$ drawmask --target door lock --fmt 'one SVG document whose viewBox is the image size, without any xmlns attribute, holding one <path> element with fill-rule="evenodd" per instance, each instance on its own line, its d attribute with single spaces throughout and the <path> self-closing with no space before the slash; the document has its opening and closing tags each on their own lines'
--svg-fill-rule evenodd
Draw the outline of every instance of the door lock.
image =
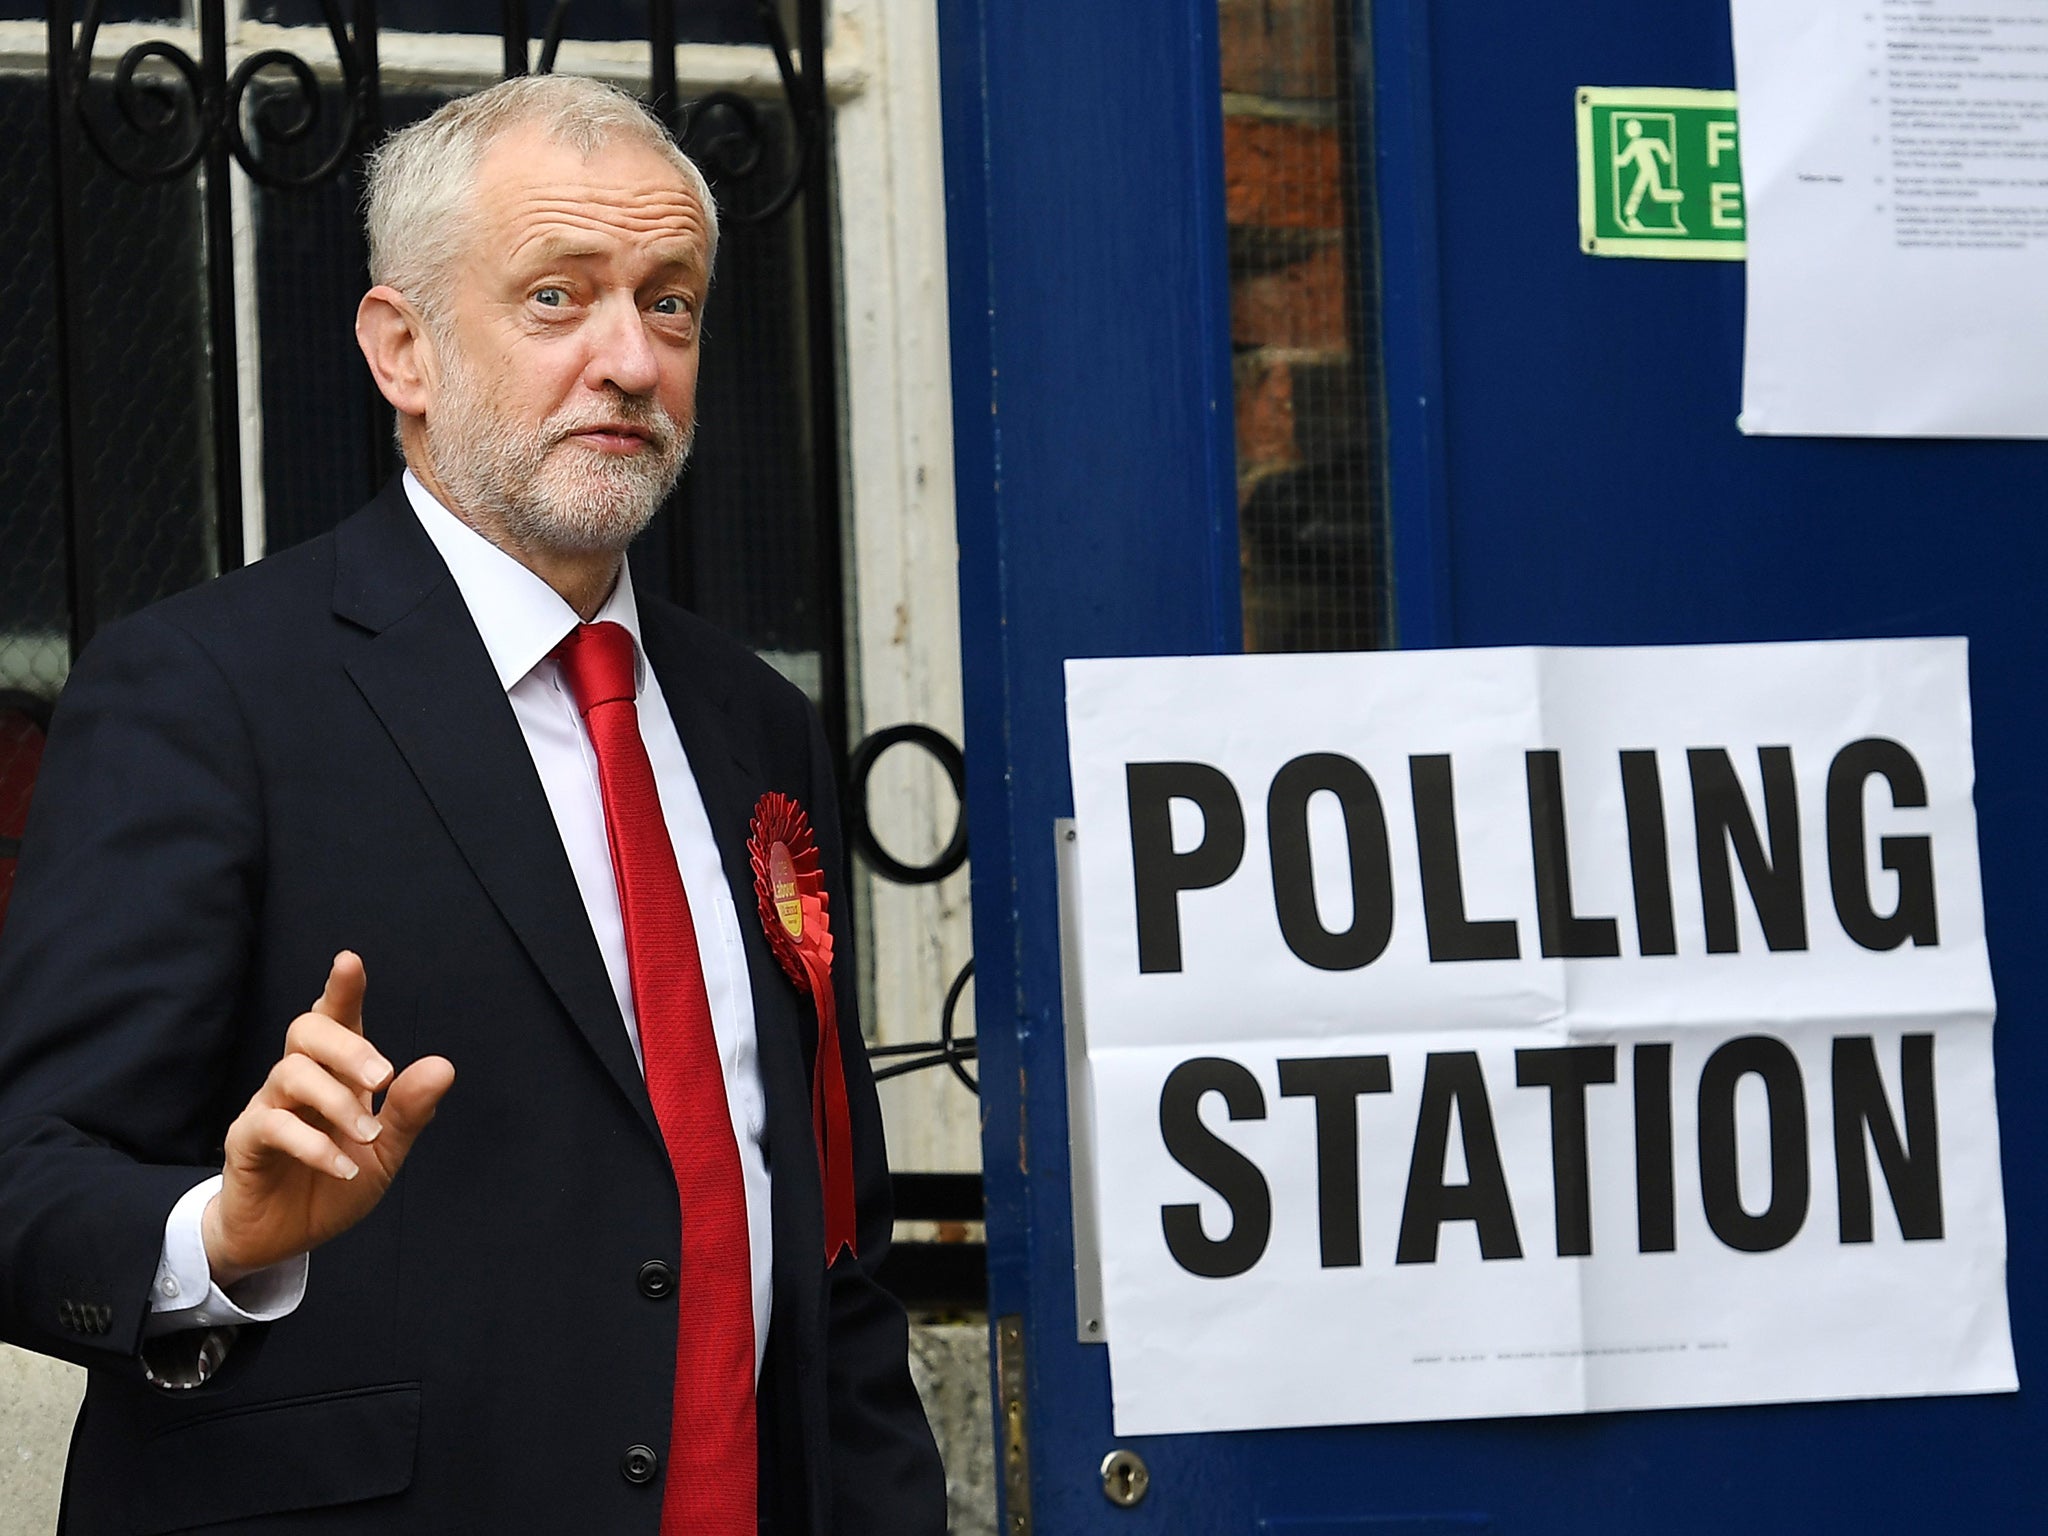
<svg viewBox="0 0 2048 1536">
<path fill-rule="evenodd" d="M 1101 1479 L 1104 1493 L 1111 1503 L 1122 1508 L 1129 1508 L 1141 1502 L 1149 1488 L 1150 1474 L 1145 1462 L 1138 1454 L 1127 1449 L 1117 1449 L 1107 1455 L 1101 1465 Z"/>
</svg>

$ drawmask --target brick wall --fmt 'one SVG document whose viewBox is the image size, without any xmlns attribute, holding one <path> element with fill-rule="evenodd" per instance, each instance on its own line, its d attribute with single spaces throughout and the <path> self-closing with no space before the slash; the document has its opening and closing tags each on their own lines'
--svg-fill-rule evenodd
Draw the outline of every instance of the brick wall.
<svg viewBox="0 0 2048 1536">
<path fill-rule="evenodd" d="M 1368 384 L 1377 362 L 1359 354 L 1375 344 L 1353 230 L 1355 225 L 1346 34 L 1351 23 L 1347 0 L 1219 0 L 1226 199 L 1229 222 L 1240 524 L 1248 650 L 1361 648 L 1380 642 L 1382 608 L 1376 411 Z"/>
</svg>

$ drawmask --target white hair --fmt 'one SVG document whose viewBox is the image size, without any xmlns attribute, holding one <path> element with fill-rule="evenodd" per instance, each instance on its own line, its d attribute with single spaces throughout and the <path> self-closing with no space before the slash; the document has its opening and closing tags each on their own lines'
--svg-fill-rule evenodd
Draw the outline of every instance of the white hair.
<svg viewBox="0 0 2048 1536">
<path fill-rule="evenodd" d="M 418 306 L 431 325 L 446 316 L 456 268 L 474 236 L 472 201 L 478 168 L 491 146 L 507 131 L 538 123 L 551 141 L 588 156 L 621 139 L 654 149 L 677 170 L 702 207 L 707 228 L 707 271 L 715 261 L 719 230 L 716 207 L 704 176 L 656 118 L 635 98 L 608 83 L 576 76 L 530 75 L 515 77 L 443 105 L 430 116 L 388 137 L 371 156 L 364 198 L 371 282 L 396 288 Z"/>
</svg>

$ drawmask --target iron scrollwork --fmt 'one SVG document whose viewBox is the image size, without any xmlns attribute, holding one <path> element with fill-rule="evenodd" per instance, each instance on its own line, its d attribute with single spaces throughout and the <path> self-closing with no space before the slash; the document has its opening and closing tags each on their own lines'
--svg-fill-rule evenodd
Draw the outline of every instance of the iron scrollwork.
<svg viewBox="0 0 2048 1536">
<path fill-rule="evenodd" d="M 315 133 L 326 114 L 318 70 L 304 58 L 280 47 L 253 52 L 225 76 L 226 0 L 199 0 L 200 58 L 168 40 L 153 39 L 131 46 L 116 63 L 112 80 L 113 107 L 131 135 L 156 151 L 123 143 L 96 119 L 88 98 L 105 0 L 87 0 L 61 88 L 71 112 L 98 157 L 122 176 L 137 182 L 175 181 L 193 170 L 216 140 L 253 180 L 269 189 L 303 189 L 328 181 L 371 144 L 380 117 L 375 0 L 357 0 L 352 21 L 344 17 L 339 0 L 319 0 L 322 19 L 332 43 L 341 82 L 341 111 L 330 150 L 311 167 L 286 172 L 260 151 L 298 146 Z M 674 101 L 673 0 L 654 0 L 652 96 L 668 127 L 715 184 L 743 183 L 761 172 L 768 134 L 759 103 L 737 91 L 718 89 L 680 107 Z M 792 163 L 783 182 L 756 202 L 721 210 L 735 224 L 761 224 L 782 216 L 802 191 L 822 141 L 823 86 L 799 68 L 786 30 L 773 0 L 757 0 L 755 10 L 778 73 L 796 141 Z M 537 73 L 554 71 L 574 0 L 554 0 L 543 30 Z M 53 7 L 51 26 L 69 28 L 68 7 Z M 260 78 L 274 92 L 249 105 L 250 92 Z"/>
<path fill-rule="evenodd" d="M 958 745 L 929 725 L 905 723 L 882 728 L 862 740 L 850 754 L 846 815 L 848 839 L 882 878 L 903 885 L 933 884 L 961 869 L 968 856 L 964 757 Z M 872 771 L 882 754 L 899 745 L 916 745 L 939 762 L 960 801 L 960 813 L 945 849 L 924 864 L 913 864 L 889 854 L 874 833 L 868 807 Z M 960 1002 L 974 972 L 971 957 L 952 982 L 943 1004 L 939 1037 L 935 1040 L 870 1047 L 871 1057 L 903 1058 L 875 1071 L 877 1082 L 944 1065 L 971 1092 L 978 1094 L 978 1080 L 964 1066 L 979 1055 L 975 1036 L 957 1034 L 956 1018 Z"/>
<path fill-rule="evenodd" d="M 758 173 L 763 160 L 766 138 L 759 107 L 752 99 L 731 90 L 713 91 L 682 108 L 672 126 L 679 141 L 715 183 L 743 181 Z M 810 90 L 795 63 L 787 34 L 773 0 L 756 0 L 755 8 L 776 63 L 796 137 L 796 153 L 785 183 L 756 206 L 721 209 L 721 216 L 741 225 L 770 222 L 786 211 L 802 189 L 822 136 L 822 60 L 814 62 L 821 74 Z M 568 0 L 557 0 L 558 11 Z"/>
<path fill-rule="evenodd" d="M 160 165 L 134 162 L 119 154 L 98 128 L 84 105 L 85 84 L 90 72 L 98 6 L 96 2 L 88 8 L 74 77 L 69 87 L 85 134 L 103 160 L 120 173 L 136 181 L 171 180 L 185 175 L 204 153 L 206 137 L 206 111 L 191 104 L 204 102 L 206 94 L 197 62 L 177 46 L 161 41 L 145 42 L 130 49 L 118 63 L 114 77 L 114 99 L 124 123 L 144 137 L 173 131 L 186 118 L 194 124 L 189 145 Z M 179 97 L 154 73 L 138 82 L 138 71 L 153 60 L 161 61 L 179 76 L 189 94 L 189 102 Z"/>
<path fill-rule="evenodd" d="M 883 876 L 897 884 L 914 885 L 937 883 L 958 870 L 968 858 L 968 840 L 965 811 L 965 766 L 961 749 L 938 730 L 924 724 L 898 724 L 873 732 L 855 747 L 849 758 L 848 836 L 854 845 Z M 961 803 L 961 811 L 947 845 L 934 859 L 920 865 L 899 860 L 882 846 L 874 833 L 868 811 L 869 783 L 873 769 L 883 754 L 898 745 L 916 745 L 931 755 L 943 769 Z"/>
<path fill-rule="evenodd" d="M 361 68 L 352 48 L 345 46 L 331 0 L 322 0 L 331 34 L 335 39 L 343 83 L 344 115 L 333 148 L 319 163 L 302 173 L 282 173 L 254 154 L 241 129 L 243 99 L 253 81 L 265 70 L 282 68 L 292 81 L 293 96 L 269 95 L 249 115 L 261 139 L 279 146 L 296 145 L 310 136 L 320 121 L 322 95 L 314 71 L 303 59 L 282 49 L 268 49 L 252 54 L 240 64 L 228 81 L 228 102 L 222 121 L 231 154 L 257 183 L 275 189 L 303 188 L 320 184 L 338 172 L 354 153 L 371 116 Z"/>
<path fill-rule="evenodd" d="M 737 91 L 715 90 L 689 103 L 676 105 L 673 72 L 673 14 L 670 6 L 657 5 L 651 16 L 650 43 L 654 53 L 650 80 L 652 104 L 674 137 L 715 186 L 745 182 L 761 171 L 768 137 L 758 103 Z M 738 225 L 756 225 L 770 222 L 784 214 L 804 188 L 821 135 L 822 87 L 800 70 L 774 0 L 756 0 L 755 12 L 775 62 L 796 138 L 796 154 L 785 182 L 756 205 L 721 207 L 721 219 Z M 554 0 L 543 33 L 536 73 L 553 72 L 574 0 Z M 822 59 L 812 62 L 822 80 Z"/>
<path fill-rule="evenodd" d="M 177 180 L 197 165 L 217 139 L 254 182 L 275 189 L 311 187 L 331 178 L 359 149 L 366 125 L 374 120 L 374 76 L 364 66 L 365 44 L 375 27 L 373 3 L 359 3 L 353 27 L 344 20 L 336 0 L 319 0 L 341 76 L 343 111 L 332 149 L 313 168 L 285 173 L 261 157 L 242 126 L 245 115 L 253 126 L 258 144 L 283 147 L 301 143 L 314 132 L 323 114 L 318 74 L 304 58 L 283 49 L 264 49 L 245 58 L 231 75 L 224 74 L 225 0 L 200 0 L 201 57 L 197 59 L 171 42 L 153 38 L 129 48 L 114 67 L 112 94 L 120 119 L 144 142 L 168 140 L 170 148 L 159 155 L 141 154 L 116 141 L 95 118 L 87 100 L 104 0 L 87 0 L 68 74 L 60 83 L 83 133 L 101 160 L 123 177 L 140 183 Z M 251 87 L 263 74 L 274 87 L 281 71 L 289 92 L 266 97 L 250 109 L 246 104 Z M 51 25 L 64 24 L 54 10 Z"/>
<path fill-rule="evenodd" d="M 950 986 L 942 1008 L 940 1037 L 935 1041 L 870 1046 L 867 1051 L 872 1058 L 906 1058 L 875 1070 L 874 1078 L 878 1082 L 944 1065 L 968 1090 L 978 1096 L 978 1078 L 967 1070 L 964 1063 L 978 1059 L 978 1044 L 974 1035 L 960 1036 L 957 1031 L 956 1020 L 960 1001 L 974 973 L 972 958 L 962 968 Z"/>
</svg>

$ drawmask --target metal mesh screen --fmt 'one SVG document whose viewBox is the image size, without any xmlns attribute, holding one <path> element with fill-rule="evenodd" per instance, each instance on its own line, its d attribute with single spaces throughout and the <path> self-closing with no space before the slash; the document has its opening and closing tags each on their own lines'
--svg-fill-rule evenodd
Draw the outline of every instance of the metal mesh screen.
<svg viewBox="0 0 2048 1536">
<path fill-rule="evenodd" d="M 760 207 L 764 196 L 785 184 L 795 168 L 794 133 L 786 110 L 762 112 L 762 165 L 752 176 L 715 187 L 725 214 L 717 270 L 705 315 L 699 388 L 699 429 L 693 462 L 668 513 L 674 543 L 671 559 L 678 596 L 708 619 L 775 657 L 802 682 L 812 682 L 823 640 L 825 604 L 808 413 L 811 370 L 835 364 L 808 356 L 803 232 L 799 206 L 757 224 L 732 215 Z"/>
<path fill-rule="evenodd" d="M 41 719 L 69 669 L 67 559 L 61 501 L 60 433 L 54 379 L 57 339 L 47 112 L 39 80 L 0 76 L 0 180 L 13 192 L 2 214 L 6 237 L 0 240 L 0 924 L 4 921 L 14 876 L 16 850 L 41 754 Z"/>
<path fill-rule="evenodd" d="M 368 283 L 360 211 L 361 179 L 354 163 L 312 188 L 251 190 L 256 232 L 256 273 L 267 548 L 283 549 L 333 527 L 372 495 L 398 462 L 390 438 L 389 413 L 376 395 L 354 336 L 355 308 Z M 283 146 L 257 140 L 263 162 L 285 176 L 309 174 L 332 151 L 342 122 L 340 91 L 331 85 L 321 92 L 321 121 L 299 144 Z M 383 97 L 384 121 L 394 130 L 425 116 L 454 93 L 387 94 Z M 258 98 L 285 104 L 286 93 L 274 88 Z"/>
<path fill-rule="evenodd" d="M 61 426 L 55 376 L 58 340 L 47 105 L 40 78 L 0 76 L 0 179 L 12 194 L 0 207 L 0 380 L 0 591 L 0 696 L 11 691 L 53 699 L 69 670 L 66 534 L 61 501 Z M 0 740 L 0 781 L 9 774 L 11 748 Z M 7 835 L 4 807 L 0 807 L 0 836 Z"/>
<path fill-rule="evenodd" d="M 0 445 L 0 919 L 12 884 L 14 853 L 38 767 L 47 712 L 70 670 L 72 633 L 80 617 L 103 622 L 198 580 L 211 570 L 200 239 L 191 185 L 135 186 L 83 156 L 61 164 L 52 152 L 47 87 L 40 76 L 0 76 L 0 172 L 9 188 L 0 253 Z M 55 176 L 72 178 L 70 193 L 92 216 L 71 221 L 61 271 L 66 290 L 60 306 Z M 60 369 L 68 362 L 77 410 L 70 424 L 72 521 L 67 528 Z"/>
<path fill-rule="evenodd" d="M 100 624 L 200 581 L 218 569 L 213 537 L 214 496 L 209 437 L 208 362 L 199 192 L 194 178 L 140 185 L 120 177 L 89 152 L 74 161 L 74 239 L 66 254 L 73 362 L 72 397 L 80 406 L 73 425 L 74 495 L 91 536 L 94 609 Z M 118 121 L 106 86 L 96 85 L 87 97 L 102 122 Z"/>
<path fill-rule="evenodd" d="M 1350 9 L 1345 0 L 1220 0 L 1241 552 L 1247 650 L 1355 650 L 1386 644 L 1388 607 L 1378 423 L 1377 343 L 1362 226 L 1351 86 Z"/>
</svg>

